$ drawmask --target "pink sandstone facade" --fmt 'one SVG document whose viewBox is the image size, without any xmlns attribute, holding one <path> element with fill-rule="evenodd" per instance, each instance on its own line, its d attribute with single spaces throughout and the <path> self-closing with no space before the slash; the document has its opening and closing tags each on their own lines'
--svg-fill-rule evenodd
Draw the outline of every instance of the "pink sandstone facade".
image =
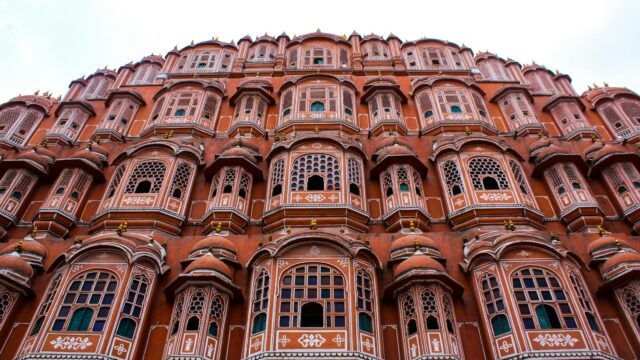
<svg viewBox="0 0 640 360">
<path fill-rule="evenodd" d="M 67 95 L 56 100 L 49 93 L 17 96 L 0 107 L 0 359 L 228 359 L 232 360 L 285 359 L 639 359 L 640 353 L 640 96 L 625 87 L 595 86 L 580 94 L 572 86 L 568 75 L 446 42 L 427 38 L 404 42 L 395 36 L 339 36 L 318 32 L 297 36 L 242 38 L 237 44 L 213 40 L 196 43 L 111 70 L 103 69 L 71 82 Z"/>
</svg>

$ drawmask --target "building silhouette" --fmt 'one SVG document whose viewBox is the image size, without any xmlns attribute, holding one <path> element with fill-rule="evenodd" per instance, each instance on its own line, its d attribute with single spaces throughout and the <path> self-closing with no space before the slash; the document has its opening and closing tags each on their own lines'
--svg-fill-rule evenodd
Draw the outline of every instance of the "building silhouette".
<svg viewBox="0 0 640 360">
<path fill-rule="evenodd" d="M 111 69 L 103 69 L 71 82 L 67 95 L 57 99 L 49 93 L 18 96 L 0 106 L 0 359 L 503 359 L 546 358 L 577 359 L 635 359 L 640 355 L 640 96 L 626 88 L 595 85 L 580 95 L 572 86 L 569 75 L 436 39 L 402 41 L 394 35 L 340 36 L 319 32 L 296 36 L 241 38 L 236 45 L 212 39 Z"/>
</svg>

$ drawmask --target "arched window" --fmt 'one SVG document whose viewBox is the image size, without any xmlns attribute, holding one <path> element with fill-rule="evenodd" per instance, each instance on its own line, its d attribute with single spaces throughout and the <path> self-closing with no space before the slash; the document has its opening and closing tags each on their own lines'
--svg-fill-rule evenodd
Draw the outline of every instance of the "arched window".
<svg viewBox="0 0 640 360">
<path fill-rule="evenodd" d="M 478 157 L 470 160 L 469 163 L 470 176 L 475 190 L 507 190 L 510 189 L 507 178 L 499 162 L 493 158 L 483 157 Z M 485 185 L 491 186 L 489 189 L 485 188 Z M 492 179 L 485 182 L 486 178 Z"/>
<path fill-rule="evenodd" d="M 311 105 L 311 109 L 310 107 L 311 112 L 321 112 L 325 111 L 325 108 L 324 103 L 320 102 L 313 102 Z"/>
<path fill-rule="evenodd" d="M 114 300 L 117 289 L 117 280 L 113 274 L 106 272 L 88 272 L 75 277 L 70 283 L 67 290 L 52 326 L 52 331 L 83 331 L 102 332 L 104 327 Z"/>
<path fill-rule="evenodd" d="M 455 334 L 455 329 L 454 322 L 455 324 L 455 319 L 452 307 L 448 295 L 443 294 L 442 299 L 443 303 L 443 307 L 446 321 L 446 327 L 448 332 L 452 334 Z"/>
<path fill-rule="evenodd" d="M 191 297 L 186 317 L 187 318 L 186 327 L 186 331 L 198 331 L 200 328 L 200 318 L 203 314 L 203 311 L 205 304 L 207 296 L 202 289 L 197 289 L 191 296 Z"/>
<path fill-rule="evenodd" d="M 417 328 L 415 304 L 413 296 L 409 295 L 406 295 L 402 302 L 402 309 L 406 325 L 407 335 L 411 335 L 415 334 L 418 330 Z"/>
<path fill-rule="evenodd" d="M 218 337 L 220 323 L 222 322 L 223 316 L 223 311 L 225 310 L 225 306 L 221 297 L 216 295 L 213 298 L 210 305 L 209 314 L 209 318 L 208 335 L 214 337 Z"/>
<path fill-rule="evenodd" d="M 191 175 L 194 172 L 191 166 L 185 162 L 180 162 L 176 168 L 175 173 L 172 180 L 171 189 L 170 193 L 172 197 L 182 200 L 187 191 L 187 189 L 190 183 Z"/>
<path fill-rule="evenodd" d="M 547 270 L 535 268 L 526 268 L 519 271 L 512 276 L 512 284 L 515 297 L 524 327 L 528 330 L 538 329 L 561 328 L 577 328 L 577 324 L 566 295 L 563 285 L 557 280 L 556 276 Z"/>
<path fill-rule="evenodd" d="M 180 327 L 180 323 L 182 316 L 183 312 L 183 308 L 185 300 L 185 294 L 184 292 L 180 294 L 179 294 L 176 301 L 174 309 L 175 309 L 173 316 L 171 331 L 171 336 L 176 335 Z"/>
<path fill-rule="evenodd" d="M 138 193 L 159 193 L 165 176 L 166 166 L 164 162 L 158 161 L 145 161 L 137 165 L 133 171 L 130 177 L 124 192 L 125 194 Z"/>
<path fill-rule="evenodd" d="M 459 106 L 455 105 L 450 108 L 452 114 L 453 113 L 461 113 L 462 111 L 462 110 Z"/>
<path fill-rule="evenodd" d="M 252 334 L 256 334 L 258 333 L 266 330 L 266 314 L 264 313 L 260 313 L 254 317 L 253 322 Z"/>
<path fill-rule="evenodd" d="M 455 196 L 460 194 L 464 191 L 464 187 L 462 182 L 460 173 L 457 162 L 454 159 L 443 162 L 442 169 L 445 179 L 447 188 L 450 196 Z"/>
<path fill-rule="evenodd" d="M 509 160 L 509 165 L 513 175 L 517 183 L 522 194 L 526 195 L 529 194 L 528 185 L 524 176 L 520 165 L 514 160 Z"/>
<path fill-rule="evenodd" d="M 634 281 L 621 291 L 620 298 L 623 305 L 626 309 L 626 313 L 630 318 L 632 326 L 635 326 L 637 331 L 640 331 L 640 284 L 638 281 Z"/>
<path fill-rule="evenodd" d="M 108 199 L 114 196 L 115 192 L 118 187 L 123 176 L 125 167 L 124 164 L 118 167 L 114 173 L 108 190 L 106 198 Z"/>
<path fill-rule="evenodd" d="M 35 322 L 29 336 L 33 336 L 39 333 L 40 330 L 53 301 L 54 296 L 59 286 L 62 277 L 62 273 L 57 273 L 49 285 L 47 292 L 42 301 L 39 307 Z"/>
<path fill-rule="evenodd" d="M 309 177 L 307 184 L 307 190 L 310 191 L 320 191 L 324 190 L 324 178 L 318 175 L 314 175 Z"/>
<path fill-rule="evenodd" d="M 508 319 L 506 315 L 506 308 L 497 278 L 493 274 L 485 273 L 481 281 L 483 300 L 488 314 L 491 319 L 491 323 L 494 335 L 495 337 L 511 331 Z"/>
<path fill-rule="evenodd" d="M 268 272 L 263 269 L 257 277 L 255 281 L 253 296 L 252 312 L 259 315 L 254 315 L 253 320 L 252 334 L 266 330 L 266 312 L 268 308 L 269 296 L 270 295 L 269 290 L 270 277 Z"/>
<path fill-rule="evenodd" d="M 298 157 L 294 162 L 291 169 L 291 189 L 295 191 L 329 190 L 338 190 L 341 188 L 340 165 L 338 159 L 333 156 L 325 154 L 309 154 Z"/>
<path fill-rule="evenodd" d="M 360 189 L 361 181 L 361 173 L 362 175 L 361 165 L 359 161 L 353 158 L 348 158 L 347 165 L 347 172 L 349 184 L 350 193 L 359 196 L 361 195 Z"/>
<path fill-rule="evenodd" d="M 276 196 L 281 194 L 282 190 L 284 175 L 284 160 L 279 158 L 274 164 L 271 171 L 271 196 Z"/>
<path fill-rule="evenodd" d="M 439 320 L 438 322 L 439 313 L 436 295 L 432 291 L 428 290 L 424 290 L 421 295 L 421 301 L 423 313 L 425 319 L 426 325 L 427 330 L 440 330 Z"/>
<path fill-rule="evenodd" d="M 324 312 L 323 306 L 315 302 L 311 302 L 302 305 L 300 319 L 301 317 L 300 326 L 303 327 L 323 327 L 323 317 L 324 319 L 323 310 Z"/>
<path fill-rule="evenodd" d="M 387 171 L 383 173 L 383 185 L 384 193 L 385 193 L 387 197 L 389 197 L 393 195 L 393 182 L 391 172 Z"/>
<path fill-rule="evenodd" d="M 288 270 L 282 277 L 279 301 L 279 326 L 283 328 L 307 326 L 320 327 L 336 327 L 341 328 L 346 326 L 346 304 L 345 283 L 343 275 L 333 268 L 326 265 L 308 264 Z M 324 315 L 324 319 L 317 319 L 320 314 Z"/>
<path fill-rule="evenodd" d="M 323 47 L 318 47 L 311 49 L 306 50 L 304 54 L 304 65 L 310 65 L 312 64 L 317 65 L 333 65 L 333 58 L 331 50 Z"/>
<path fill-rule="evenodd" d="M 359 329 L 369 333 L 373 333 L 373 317 L 374 313 L 373 308 L 373 301 L 375 297 L 373 290 L 373 286 L 370 275 L 362 269 L 357 271 L 356 278 L 357 308 L 359 312 L 358 316 L 359 322 Z"/>
<path fill-rule="evenodd" d="M 136 321 L 140 319 L 145 302 L 146 294 L 149 283 L 146 277 L 139 275 L 133 277 L 128 290 L 122 309 L 121 319 L 117 329 L 117 335 L 132 339 L 136 328 Z"/>
</svg>

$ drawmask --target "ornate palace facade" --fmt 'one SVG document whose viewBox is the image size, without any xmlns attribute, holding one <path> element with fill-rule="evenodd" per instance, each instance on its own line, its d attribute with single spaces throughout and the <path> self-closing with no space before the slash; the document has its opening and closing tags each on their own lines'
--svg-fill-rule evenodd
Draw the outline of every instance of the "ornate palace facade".
<svg viewBox="0 0 640 360">
<path fill-rule="evenodd" d="M 112 70 L 104 69 L 71 82 L 68 93 L 57 100 L 48 93 L 18 96 L 0 106 L 0 359 L 367 359 L 635 359 L 640 355 L 640 96 L 625 87 L 596 86 L 579 95 L 568 75 L 447 42 L 431 39 L 402 42 L 397 36 L 338 36 L 319 32 L 298 36 L 243 38 L 236 44 L 214 40 L 197 43 Z"/>
</svg>

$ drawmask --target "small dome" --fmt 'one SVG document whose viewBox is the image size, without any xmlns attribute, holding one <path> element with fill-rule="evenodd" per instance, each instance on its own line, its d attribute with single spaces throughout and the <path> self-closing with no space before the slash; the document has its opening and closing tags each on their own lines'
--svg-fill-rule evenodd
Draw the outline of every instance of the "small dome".
<svg viewBox="0 0 640 360">
<path fill-rule="evenodd" d="M 31 266 L 21 257 L 19 253 L 14 251 L 14 252 L 0 256 L 0 270 L 11 272 L 23 277 L 30 279 L 33 275 L 34 272 Z"/>
<path fill-rule="evenodd" d="M 83 149 L 76 152 L 71 155 L 71 158 L 75 158 L 87 160 L 98 168 L 102 168 L 102 166 L 103 158 L 97 153 L 91 150 L 85 149 Z"/>
<path fill-rule="evenodd" d="M 566 150 L 559 146 L 554 144 L 551 144 L 551 145 L 541 149 L 537 154 L 537 161 L 539 161 L 548 157 L 554 154 L 561 154 L 566 153 Z"/>
<path fill-rule="evenodd" d="M 444 266 L 432 258 L 423 254 L 419 251 L 416 251 L 413 256 L 410 257 L 399 264 L 394 270 L 394 276 L 396 279 L 405 273 L 409 271 L 416 270 L 432 270 L 438 272 L 446 273 Z"/>
<path fill-rule="evenodd" d="M 201 250 L 205 250 L 210 248 L 226 250 L 235 254 L 237 251 L 235 244 L 229 240 L 225 238 L 217 236 L 207 237 L 197 242 L 193 247 L 191 251 L 192 253 Z"/>
<path fill-rule="evenodd" d="M 385 137 L 377 142 L 378 146 L 376 149 L 376 153 L 387 147 L 397 144 L 399 144 L 403 146 L 408 146 L 397 137 L 393 136 L 394 137 Z"/>
<path fill-rule="evenodd" d="M 35 150 L 38 154 L 46 157 L 53 161 L 56 157 L 55 153 L 47 148 L 41 145 L 38 145 L 35 149 Z"/>
<path fill-rule="evenodd" d="M 529 147 L 530 153 L 532 154 L 537 151 L 552 145 L 552 141 L 549 138 L 541 137 L 539 139 L 532 143 Z"/>
<path fill-rule="evenodd" d="M 246 159 L 252 163 L 256 165 L 257 161 L 255 157 L 250 151 L 243 147 L 239 146 L 234 146 L 224 151 L 219 155 L 222 157 L 242 157 Z"/>
<path fill-rule="evenodd" d="M 613 154 L 619 154 L 628 153 L 628 150 L 624 146 L 617 144 L 609 144 L 596 151 L 591 154 L 591 160 L 596 163 L 607 156 Z"/>
<path fill-rule="evenodd" d="M 640 266 L 640 254 L 633 252 L 619 252 L 611 257 L 606 261 L 604 263 L 602 267 L 602 272 L 606 273 L 612 270 L 616 267 L 622 265 L 636 265 Z"/>
<path fill-rule="evenodd" d="M 103 146 L 97 142 L 93 142 L 90 146 L 90 150 L 99 154 L 105 157 L 105 158 L 109 155 L 109 151 Z"/>
<path fill-rule="evenodd" d="M 224 276 L 230 280 L 232 279 L 233 273 L 231 269 L 219 259 L 211 254 L 212 253 L 207 253 L 191 263 L 184 271 L 185 274 L 189 274 L 195 272 L 210 272 L 212 271 L 220 274 Z"/>
<path fill-rule="evenodd" d="M 414 155 L 413 151 L 407 147 L 399 144 L 395 144 L 393 145 L 385 148 L 380 151 L 379 154 L 380 157 L 384 157 L 392 155 Z"/>
<path fill-rule="evenodd" d="M 585 149 L 584 154 L 587 159 L 591 158 L 595 152 L 603 148 L 604 147 L 604 143 L 601 141 L 596 141 L 596 142 L 589 146 Z"/>
<path fill-rule="evenodd" d="M 611 248 L 615 249 L 618 245 L 618 241 L 623 247 L 628 247 L 627 243 L 623 241 L 610 236 L 604 236 L 597 239 L 589 244 L 588 249 L 588 253 L 591 254 L 594 252 L 607 248 Z"/>
<path fill-rule="evenodd" d="M 36 240 L 21 240 L 16 243 L 6 246 L 2 251 L 2 253 L 9 253 L 15 251 L 19 245 L 20 251 L 34 254 L 41 257 L 45 257 L 47 253 L 47 249 L 45 245 L 42 244 Z"/>
<path fill-rule="evenodd" d="M 419 235 L 408 235 L 399 238 L 393 241 L 391 245 L 391 251 L 392 253 L 399 250 L 407 248 L 411 248 L 415 249 L 416 243 L 421 248 L 428 248 L 433 249 L 439 251 L 439 247 L 435 241 L 427 237 Z"/>
<path fill-rule="evenodd" d="M 26 152 L 20 154 L 15 158 L 18 160 L 25 160 L 35 162 L 39 167 L 44 168 L 48 167 L 49 163 L 49 161 L 43 156 L 39 154 L 34 150 Z"/>
</svg>

